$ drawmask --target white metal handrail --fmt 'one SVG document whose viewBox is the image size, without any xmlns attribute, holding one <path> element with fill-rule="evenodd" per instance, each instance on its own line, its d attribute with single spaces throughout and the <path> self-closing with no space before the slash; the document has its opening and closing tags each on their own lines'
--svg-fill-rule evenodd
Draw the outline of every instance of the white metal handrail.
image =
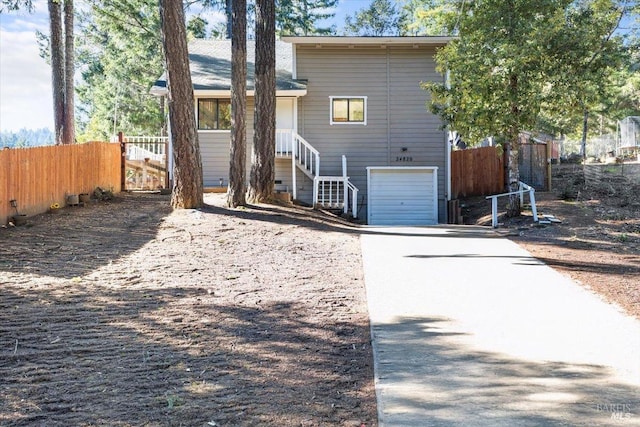
<svg viewBox="0 0 640 427">
<path fill-rule="evenodd" d="M 534 222 L 538 222 L 537 208 L 535 202 L 535 189 L 532 187 L 520 181 L 519 182 L 519 190 L 511 192 L 498 194 L 496 195 L 486 196 L 486 199 L 491 199 L 492 207 L 492 227 L 496 229 L 498 225 L 497 204 L 497 198 L 500 197 L 513 195 L 518 194 L 520 198 L 520 205 L 522 206 L 524 203 L 524 193 L 527 192 L 529 196 L 533 217 Z"/>
</svg>

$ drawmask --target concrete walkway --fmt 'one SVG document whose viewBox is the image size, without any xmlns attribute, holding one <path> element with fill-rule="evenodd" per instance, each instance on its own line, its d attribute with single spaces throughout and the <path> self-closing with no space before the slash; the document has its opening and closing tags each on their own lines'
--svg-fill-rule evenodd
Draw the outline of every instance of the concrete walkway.
<svg viewBox="0 0 640 427">
<path fill-rule="evenodd" d="M 361 240 L 375 360 L 376 385 L 380 426 L 608 426 L 640 426 L 640 322 L 623 314 L 617 309 L 532 257 L 517 245 L 487 229 L 471 228 L 366 228 Z"/>
</svg>

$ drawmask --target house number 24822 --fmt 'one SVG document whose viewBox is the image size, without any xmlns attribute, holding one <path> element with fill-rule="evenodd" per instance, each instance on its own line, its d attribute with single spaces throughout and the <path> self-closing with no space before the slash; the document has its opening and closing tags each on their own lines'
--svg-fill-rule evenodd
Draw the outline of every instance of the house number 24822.
<svg viewBox="0 0 640 427">
<path fill-rule="evenodd" d="M 395 159 L 396 162 L 412 162 L 413 160 L 413 158 L 412 157 L 402 156 L 397 156 Z"/>
</svg>

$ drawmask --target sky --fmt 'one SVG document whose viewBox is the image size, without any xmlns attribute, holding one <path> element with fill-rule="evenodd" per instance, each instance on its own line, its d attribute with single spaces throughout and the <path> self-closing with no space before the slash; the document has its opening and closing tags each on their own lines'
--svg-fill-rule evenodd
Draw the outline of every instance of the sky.
<svg viewBox="0 0 640 427">
<path fill-rule="evenodd" d="M 7 131 L 15 132 L 23 128 L 30 129 L 48 128 L 53 130 L 53 116 L 50 66 L 40 57 L 36 37 L 36 30 L 49 34 L 47 0 L 35 0 L 35 12 L 31 14 L 24 12 L 0 13 L 0 132 Z M 336 10 L 336 15 L 330 23 L 335 23 L 339 29 L 343 26 L 346 15 L 369 5 L 372 0 L 341 0 Z M 210 13 L 203 17 L 211 24 L 224 18 L 221 13 Z"/>
</svg>

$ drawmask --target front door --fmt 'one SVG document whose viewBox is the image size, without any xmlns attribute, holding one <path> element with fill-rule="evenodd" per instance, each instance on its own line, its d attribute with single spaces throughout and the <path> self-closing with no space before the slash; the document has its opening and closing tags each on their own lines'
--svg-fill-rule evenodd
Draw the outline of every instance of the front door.
<svg viewBox="0 0 640 427">
<path fill-rule="evenodd" d="M 276 100 L 276 129 L 294 129 L 294 104 L 295 98 L 284 98 L 278 97 Z"/>
</svg>

